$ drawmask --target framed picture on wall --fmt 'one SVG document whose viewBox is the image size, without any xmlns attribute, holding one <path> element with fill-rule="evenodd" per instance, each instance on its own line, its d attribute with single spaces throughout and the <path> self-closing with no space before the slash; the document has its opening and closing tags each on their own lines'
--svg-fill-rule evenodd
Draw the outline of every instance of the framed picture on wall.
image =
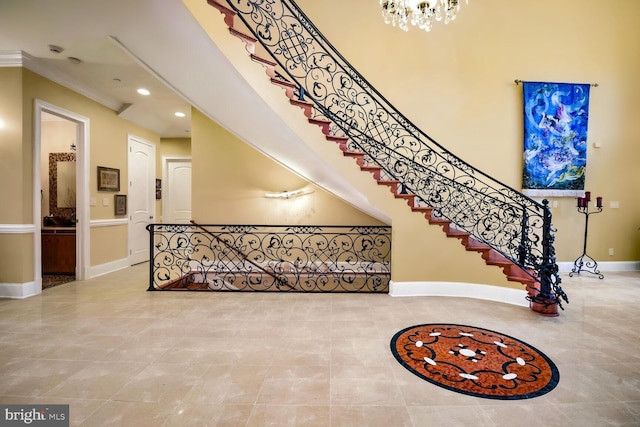
<svg viewBox="0 0 640 427">
<path fill-rule="evenodd" d="M 120 191 L 120 170 L 112 168 L 98 166 L 97 169 L 98 174 L 97 178 L 98 186 L 98 191 L 113 191 L 117 192 Z"/>
<path fill-rule="evenodd" d="M 157 199 L 161 199 L 162 197 L 162 192 L 161 179 L 156 179 L 155 182 L 155 198 Z"/>
<path fill-rule="evenodd" d="M 127 213 L 127 196 L 125 195 L 115 195 L 114 197 L 115 215 L 118 216 L 126 215 Z"/>
</svg>

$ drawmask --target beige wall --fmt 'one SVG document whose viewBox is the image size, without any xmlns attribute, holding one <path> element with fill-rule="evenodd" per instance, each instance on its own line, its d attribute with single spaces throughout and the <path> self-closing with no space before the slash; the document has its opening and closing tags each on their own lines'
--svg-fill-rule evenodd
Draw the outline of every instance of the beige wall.
<svg viewBox="0 0 640 427">
<path fill-rule="evenodd" d="M 635 123 L 640 115 L 640 78 L 640 26 L 636 23 L 640 13 L 640 2 L 636 0 L 601 2 L 578 0 L 542 0 L 534 2 L 523 0 L 490 0 L 463 2 L 457 21 L 449 25 L 436 24 L 430 33 L 414 29 L 405 32 L 383 23 L 378 2 L 366 0 L 340 1 L 297 0 L 298 4 L 341 53 L 395 106 L 429 135 L 466 161 L 511 186 L 521 188 L 523 136 L 522 89 L 514 80 L 599 83 L 591 92 L 586 189 L 605 198 L 605 211 L 590 219 L 588 252 L 599 261 L 621 261 L 640 260 L 640 170 L 636 165 L 640 157 L 640 128 Z M 584 217 L 576 212 L 574 198 L 549 198 L 559 204 L 553 211 L 553 222 L 557 230 L 556 248 L 559 261 L 573 261 L 582 251 Z M 609 209 L 609 201 L 619 201 L 620 209 Z M 609 256 L 608 248 L 614 248 L 615 256 Z M 593 148 L 596 141 L 603 147 Z"/>
<path fill-rule="evenodd" d="M 29 126 L 23 124 L 22 75 L 22 68 L 0 68 L 0 119 L 4 124 L 0 129 L 0 184 L 0 198 L 11 203 L 0 203 L 0 224 L 29 224 L 33 221 L 29 217 L 30 210 L 23 200 L 23 189 L 28 183 L 24 183 L 22 179 L 25 173 L 24 169 L 30 165 L 24 158 L 30 151 L 22 144 L 24 128 Z"/>
<path fill-rule="evenodd" d="M 217 124 L 213 122 L 196 110 L 192 108 L 192 140 L 193 188 L 192 197 L 193 217 L 196 222 L 204 224 L 254 224 L 287 225 L 291 224 L 336 225 L 382 225 L 381 223 L 295 174 L 241 141 Z M 278 192 L 295 190 L 302 188 L 308 190 L 311 194 L 291 199 L 271 199 L 263 197 L 266 192 Z"/>
<path fill-rule="evenodd" d="M 29 217 L 32 201 L 23 199 L 24 190 L 31 182 L 25 169 L 29 167 L 29 162 L 31 158 L 25 159 L 31 152 L 28 147 L 24 147 L 22 143 L 24 130 L 28 125 L 23 124 L 22 89 L 23 76 L 20 68 L 0 68 L 0 130 L 0 200 L 4 201 L 0 205 L 0 224 L 15 225 L 33 223 Z M 28 234 L 0 234 L 0 283 L 23 283 L 33 279 L 33 261 L 28 255 L 25 259 L 23 249 L 28 251 L 33 245 L 33 235 Z"/>
</svg>

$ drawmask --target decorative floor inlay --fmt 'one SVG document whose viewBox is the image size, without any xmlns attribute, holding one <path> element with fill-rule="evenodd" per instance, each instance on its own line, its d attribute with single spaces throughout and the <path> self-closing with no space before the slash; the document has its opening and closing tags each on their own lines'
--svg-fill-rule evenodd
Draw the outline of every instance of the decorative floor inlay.
<svg viewBox="0 0 640 427">
<path fill-rule="evenodd" d="M 475 327 L 451 324 L 425 324 L 406 328 L 395 334 L 391 341 L 391 350 L 397 360 L 412 373 L 434 384 L 452 391 L 484 398 L 510 400 L 534 398 L 547 393 L 557 386 L 559 379 L 559 371 L 553 362 L 545 355 L 533 347 L 510 336 L 489 330 Z"/>
</svg>

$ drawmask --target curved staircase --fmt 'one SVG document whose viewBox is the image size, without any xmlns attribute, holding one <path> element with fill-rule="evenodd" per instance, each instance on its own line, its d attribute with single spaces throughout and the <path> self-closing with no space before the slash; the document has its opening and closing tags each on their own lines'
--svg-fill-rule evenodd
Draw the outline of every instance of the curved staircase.
<svg viewBox="0 0 640 427">
<path fill-rule="evenodd" d="M 541 284 L 537 272 L 531 269 L 524 269 L 488 245 L 476 239 L 469 233 L 456 227 L 452 221 L 437 214 L 437 209 L 425 205 L 418 195 L 408 192 L 401 182 L 388 175 L 383 168 L 370 159 L 366 153 L 359 151 L 355 145 L 350 143 L 350 137 L 340 133 L 340 129 L 317 109 L 314 103 L 304 99 L 304 89 L 300 89 L 298 85 L 287 80 L 279 70 L 276 62 L 256 53 L 257 39 L 246 31 L 242 22 L 236 25 L 236 12 L 225 4 L 224 0 L 207 0 L 208 4 L 218 10 L 224 17 L 224 21 L 229 28 L 229 32 L 243 42 L 251 60 L 264 67 L 266 74 L 274 85 L 281 87 L 292 105 L 300 108 L 310 124 L 319 126 L 327 141 L 335 143 L 346 157 L 353 158 L 362 171 L 370 173 L 379 186 L 387 186 L 395 198 L 405 200 L 412 212 L 423 215 L 429 224 L 440 226 L 447 237 L 458 239 L 466 251 L 477 252 L 488 266 L 495 266 L 500 268 L 508 281 L 522 283 L 526 288 L 531 310 L 546 316 L 558 316 L 559 298 L 553 298 L 552 302 L 535 298 L 541 293 Z M 566 297 L 559 287 L 553 290 Z"/>
</svg>

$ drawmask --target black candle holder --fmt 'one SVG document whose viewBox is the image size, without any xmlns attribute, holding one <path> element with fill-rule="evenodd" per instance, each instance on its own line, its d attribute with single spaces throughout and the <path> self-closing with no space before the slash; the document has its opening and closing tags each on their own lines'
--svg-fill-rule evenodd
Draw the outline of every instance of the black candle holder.
<svg viewBox="0 0 640 427">
<path fill-rule="evenodd" d="M 598 197 L 595 210 L 590 211 L 589 207 L 590 197 L 590 192 L 585 192 L 585 197 L 579 197 L 578 200 L 577 211 L 585 215 L 585 221 L 584 238 L 583 253 L 574 262 L 574 266 L 572 270 L 569 274 L 570 277 L 583 271 L 596 275 L 602 280 L 604 276 L 598 269 L 598 263 L 591 257 L 587 253 L 588 222 L 590 215 L 602 212 L 603 209 L 602 204 L 602 197 Z"/>
</svg>

